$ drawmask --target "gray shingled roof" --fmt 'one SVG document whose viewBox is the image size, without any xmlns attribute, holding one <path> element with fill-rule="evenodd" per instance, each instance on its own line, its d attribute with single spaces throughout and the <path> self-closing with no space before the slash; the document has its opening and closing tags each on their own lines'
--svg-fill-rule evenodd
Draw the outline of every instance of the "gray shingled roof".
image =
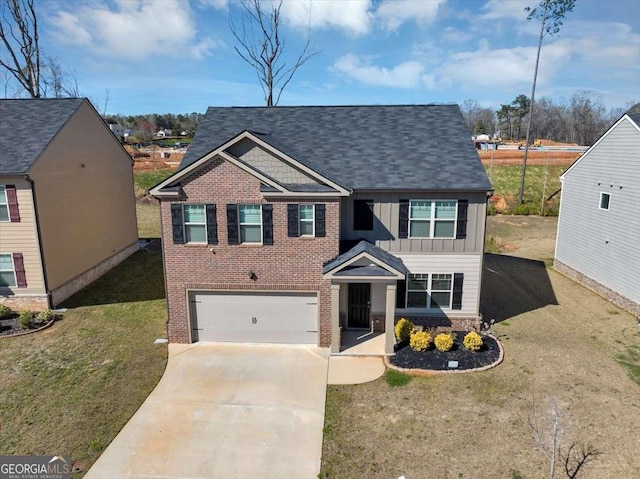
<svg viewBox="0 0 640 479">
<path fill-rule="evenodd" d="M 26 174 L 31 166 L 85 99 L 0 99 L 0 174 Z"/>
<path fill-rule="evenodd" d="M 491 186 L 471 140 L 471 135 L 457 105 L 407 105 L 403 106 L 324 106 L 302 107 L 253 107 L 209 108 L 180 167 L 184 168 L 212 151 L 242 131 L 251 131 L 268 143 L 343 187 L 357 189 L 374 189 L 483 190 L 490 190 Z"/>
<path fill-rule="evenodd" d="M 632 120 L 636 125 L 640 127 L 640 113 L 627 113 L 627 114 Z"/>
<path fill-rule="evenodd" d="M 386 251 L 364 240 L 362 240 L 351 249 L 335 258 L 325 263 L 323 267 L 323 274 L 335 269 L 346 262 L 362 253 L 366 253 L 398 271 L 409 275 L 409 271 L 404 264 L 401 259 Z"/>
</svg>

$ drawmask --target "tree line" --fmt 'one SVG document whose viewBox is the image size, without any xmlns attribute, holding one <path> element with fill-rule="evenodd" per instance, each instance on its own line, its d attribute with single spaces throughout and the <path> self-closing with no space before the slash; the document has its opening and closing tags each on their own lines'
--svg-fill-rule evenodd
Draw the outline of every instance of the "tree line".
<svg viewBox="0 0 640 479">
<path fill-rule="evenodd" d="M 577 91 L 569 99 L 557 101 L 547 97 L 536 100 L 531 119 L 531 139 L 548 139 L 561 142 L 590 146 L 617 120 L 626 112 L 631 105 L 626 108 L 605 108 L 601 95 L 588 91 Z M 480 106 L 476 100 L 465 100 L 460 106 L 468 127 L 474 135 L 482 134 L 495 135 L 504 140 L 523 141 L 526 137 L 526 125 L 530 115 L 531 101 L 525 94 L 518 94 L 510 104 L 503 104 L 496 110 Z"/>
</svg>

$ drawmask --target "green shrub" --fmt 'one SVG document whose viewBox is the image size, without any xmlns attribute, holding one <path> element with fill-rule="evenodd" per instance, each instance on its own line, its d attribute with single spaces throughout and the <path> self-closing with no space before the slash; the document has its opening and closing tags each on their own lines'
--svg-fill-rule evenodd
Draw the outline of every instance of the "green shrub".
<svg viewBox="0 0 640 479">
<path fill-rule="evenodd" d="M 18 320 L 18 324 L 19 328 L 24 329 L 29 329 L 33 327 L 35 314 L 33 311 L 25 310 L 20 312 Z"/>
<path fill-rule="evenodd" d="M 437 349 L 442 352 L 447 352 L 452 348 L 454 341 L 454 334 L 450 332 L 445 332 L 438 334 L 435 338 L 434 342 Z"/>
<path fill-rule="evenodd" d="M 398 341 L 402 342 L 410 339 L 411 334 L 414 329 L 414 324 L 402 317 L 395 326 L 395 335 Z"/>
<path fill-rule="evenodd" d="M 464 347 L 469 350 L 474 352 L 480 350 L 483 344 L 483 340 L 480 334 L 474 331 L 471 331 L 464 336 L 463 343 Z"/>
<path fill-rule="evenodd" d="M 432 338 L 427 331 L 414 331 L 410 337 L 410 346 L 413 350 L 418 352 L 426 350 L 429 346 L 432 341 Z"/>
<path fill-rule="evenodd" d="M 518 203 L 508 210 L 508 213 L 514 215 L 540 215 L 540 204 L 537 202 L 526 202 L 524 203 Z"/>
<path fill-rule="evenodd" d="M 0 304 L 0 319 L 5 319 L 11 316 L 12 312 L 11 308 L 3 304 Z"/>
<path fill-rule="evenodd" d="M 36 321 L 42 323 L 48 323 L 56 318 L 56 315 L 52 310 L 48 309 L 38 313 L 36 317 Z"/>
<path fill-rule="evenodd" d="M 489 216 L 493 216 L 498 214 L 499 212 L 495 204 L 491 203 L 490 203 L 487 208 L 487 215 Z"/>
</svg>

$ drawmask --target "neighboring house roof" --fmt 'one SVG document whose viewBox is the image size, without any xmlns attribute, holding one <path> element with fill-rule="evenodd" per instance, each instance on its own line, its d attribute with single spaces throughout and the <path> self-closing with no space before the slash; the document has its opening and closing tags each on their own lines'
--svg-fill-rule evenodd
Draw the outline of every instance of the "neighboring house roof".
<svg viewBox="0 0 640 479">
<path fill-rule="evenodd" d="M 0 174 L 25 174 L 51 141 L 85 100 L 81 98 L 72 98 L 68 99 L 0 99 Z"/>
<path fill-rule="evenodd" d="M 472 142 L 468 140 L 471 136 L 457 105 L 406 105 L 402 106 L 361 106 L 253 107 L 209 108 L 178 171 L 187 167 L 225 143 L 242 131 L 248 131 L 266 143 L 332 181 L 344 187 L 363 190 L 488 190 L 492 188 Z"/>
<path fill-rule="evenodd" d="M 351 249 L 326 263 L 323 267 L 323 275 L 338 270 L 340 267 L 348 265 L 351 260 L 367 255 L 402 274 L 409 274 L 409 271 L 400 258 L 399 258 L 375 245 L 370 243 L 363 239 Z M 360 274 L 355 275 L 389 275 L 390 273 L 380 267 L 372 266 L 362 266 L 356 269 Z M 344 275 L 351 275 L 351 273 L 345 272 L 340 272 Z"/>
</svg>

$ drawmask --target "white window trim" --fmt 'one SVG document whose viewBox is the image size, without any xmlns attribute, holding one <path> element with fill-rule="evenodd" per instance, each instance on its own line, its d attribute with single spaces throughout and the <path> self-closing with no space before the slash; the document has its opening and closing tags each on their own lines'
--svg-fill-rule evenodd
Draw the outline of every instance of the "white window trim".
<svg viewBox="0 0 640 479">
<path fill-rule="evenodd" d="M 206 211 L 206 205 L 204 204 L 195 203 L 193 204 L 188 203 L 182 205 L 183 221 L 183 230 L 184 240 L 185 244 L 207 244 L 208 240 L 207 232 Z M 196 222 L 188 222 L 184 219 L 185 217 L 185 208 L 189 206 L 202 206 L 204 213 L 204 223 Z M 200 226 L 202 225 L 205 229 L 205 242 L 187 241 L 187 226 Z"/>
<path fill-rule="evenodd" d="M 412 311 L 442 310 L 445 311 L 452 310 L 454 273 L 444 272 L 435 272 L 433 273 L 411 273 L 410 276 L 417 275 L 427 275 L 427 288 L 426 293 L 429 301 L 429 305 L 421 308 L 408 306 L 408 296 L 410 291 L 409 286 L 409 281 L 408 279 L 405 294 L 405 307 L 404 309 Z M 451 278 L 451 288 L 448 290 L 432 290 L 433 275 L 449 275 Z M 435 306 L 437 307 L 431 307 L 431 292 L 450 292 L 449 306 L 445 307 Z M 410 290 L 413 292 L 418 292 L 418 290 Z"/>
<path fill-rule="evenodd" d="M 13 254 L 11 253 L 0 253 L 0 256 L 9 256 L 11 260 L 12 269 L 10 270 L 0 270 L 2 272 L 6 272 L 11 271 L 13 275 L 14 280 L 13 281 L 13 286 L 0 286 L 0 287 L 5 288 L 12 288 L 17 287 L 17 278 L 15 270 L 15 263 L 13 259 Z"/>
<path fill-rule="evenodd" d="M 455 239 L 457 235 L 458 200 L 450 199 L 440 199 L 436 200 L 422 199 L 409 199 L 408 238 L 411 239 Z M 411 202 L 431 202 L 430 214 L 431 214 L 429 219 L 411 219 Z M 449 219 L 437 218 L 435 216 L 436 212 L 435 205 L 438 202 L 449 202 L 451 201 L 455 202 L 455 208 L 454 217 Z M 449 237 L 434 237 L 435 227 L 435 221 L 453 221 L 454 227 L 453 232 L 453 236 Z M 430 228 L 428 237 L 416 236 L 411 236 L 411 221 L 429 221 Z"/>
<path fill-rule="evenodd" d="M 262 204 L 238 204 L 238 238 L 239 244 L 259 245 L 263 244 L 264 238 L 262 210 Z M 247 206 L 259 206 L 259 223 L 242 223 L 240 220 L 240 208 Z M 242 241 L 242 234 L 241 230 L 242 226 L 246 226 L 248 225 L 252 226 L 259 225 L 260 227 L 260 242 L 250 242 Z"/>
<path fill-rule="evenodd" d="M 4 204 L 0 196 L 0 206 L 5 206 L 7 211 L 7 219 L 5 220 L 0 220 L 0 222 L 10 222 L 11 220 L 11 215 L 9 207 L 7 194 L 6 191 L 6 186 L 4 185 L 0 185 L 0 191 L 5 193 L 4 194 L 4 202 L 5 200 Z"/>
<path fill-rule="evenodd" d="M 305 223 L 311 222 L 312 228 L 312 234 L 300 234 L 300 237 L 315 237 L 315 204 L 299 204 L 298 211 L 298 228 L 300 232 L 302 230 L 301 225 L 304 221 Z M 301 208 L 304 206 L 311 206 L 312 214 L 312 219 L 302 219 L 301 214 Z"/>
<path fill-rule="evenodd" d="M 609 211 L 611 207 L 612 194 L 607 192 L 600 192 L 599 199 L 599 210 L 605 211 Z M 608 206 L 607 208 L 602 208 L 602 200 L 604 195 L 606 195 L 609 197 Z"/>
</svg>

